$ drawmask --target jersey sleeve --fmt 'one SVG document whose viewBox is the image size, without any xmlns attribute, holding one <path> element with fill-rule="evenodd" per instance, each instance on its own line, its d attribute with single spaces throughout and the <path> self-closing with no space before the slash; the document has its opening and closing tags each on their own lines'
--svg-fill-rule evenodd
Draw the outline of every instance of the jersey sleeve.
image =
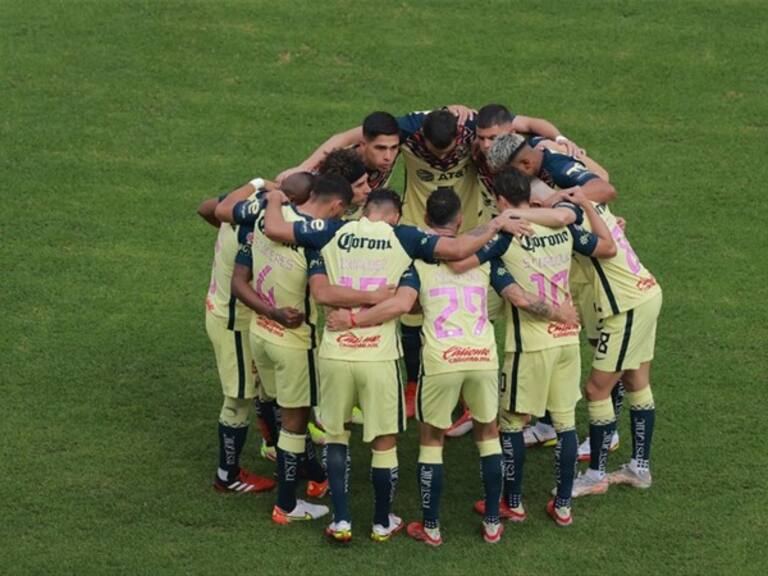
<svg viewBox="0 0 768 576">
<path fill-rule="evenodd" d="M 253 224 L 239 226 L 238 231 L 238 249 L 235 260 L 236 264 L 240 264 L 247 267 L 252 267 L 252 252 L 253 230 Z"/>
<path fill-rule="evenodd" d="M 402 275 L 398 284 L 398 287 L 408 287 L 412 288 L 418 292 L 420 289 L 420 279 L 417 271 L 413 265 L 410 265 L 408 269 Z"/>
<path fill-rule="evenodd" d="M 420 129 L 426 116 L 427 116 L 428 112 L 413 112 L 403 116 L 401 116 L 396 119 L 400 132 L 400 141 L 402 142 Z"/>
<path fill-rule="evenodd" d="M 503 232 L 496 235 L 477 252 L 476 254 L 481 264 L 502 256 L 507 250 L 512 240 L 512 236 Z"/>
<path fill-rule="evenodd" d="M 307 275 L 310 276 L 320 274 L 326 275 L 327 273 L 324 260 L 319 251 L 312 249 L 305 249 L 305 255 L 307 262 Z"/>
<path fill-rule="evenodd" d="M 560 201 L 552 207 L 555 208 L 565 208 L 571 210 L 576 216 L 575 224 L 582 225 L 584 216 L 583 210 L 581 207 L 569 201 Z"/>
<path fill-rule="evenodd" d="M 594 251 L 598 242 L 598 237 L 578 224 L 570 224 L 568 228 L 573 238 L 573 250 L 578 253 L 589 257 Z"/>
<path fill-rule="evenodd" d="M 561 188 L 566 188 L 583 185 L 590 181 L 599 177 L 595 174 L 587 169 L 584 164 L 567 155 L 545 151 L 548 155 L 549 172 L 555 184 Z"/>
<path fill-rule="evenodd" d="M 348 223 L 340 220 L 333 220 L 313 219 L 315 220 L 301 221 L 294 222 L 293 229 L 295 243 L 299 246 L 316 250 L 321 250 L 325 245 L 331 241 L 337 231 Z"/>
<path fill-rule="evenodd" d="M 491 285 L 500 296 L 504 290 L 509 286 L 516 283 L 515 279 L 507 269 L 499 258 L 495 258 L 491 260 L 491 275 L 490 279 Z"/>
<path fill-rule="evenodd" d="M 235 223 L 243 225 L 253 224 L 258 218 L 265 206 L 265 201 L 263 197 L 258 197 L 258 198 L 246 200 L 236 203 L 233 209 L 233 219 Z"/>
<path fill-rule="evenodd" d="M 415 259 L 420 259 L 431 263 L 434 262 L 434 251 L 440 237 L 436 235 L 426 233 L 413 226 L 403 225 L 394 226 L 394 231 L 397 238 L 403 248 L 410 258 Z"/>
</svg>

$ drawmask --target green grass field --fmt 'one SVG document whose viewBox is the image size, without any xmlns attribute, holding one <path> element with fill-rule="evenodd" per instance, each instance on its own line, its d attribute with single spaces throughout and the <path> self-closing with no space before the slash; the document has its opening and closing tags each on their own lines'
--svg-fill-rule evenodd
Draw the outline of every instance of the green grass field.
<svg viewBox="0 0 768 576">
<path fill-rule="evenodd" d="M 761 426 L 768 374 L 765 198 L 768 102 L 765 56 L 768 51 L 768 5 L 758 1 L 596 2 L 295 2 L 61 1 L 5 0 L 0 7 L 0 183 L 3 201 L 0 444 L 0 574 L 314 574 L 417 573 L 440 574 L 766 574 L 768 449 Z M 479 106 L 501 100 L 520 113 L 550 119 L 608 169 L 620 195 L 614 211 L 626 217 L 633 245 L 665 289 L 653 376 L 658 415 L 654 454 L 654 487 L 645 493 L 614 488 L 605 496 L 575 502 L 575 526 L 557 530 L 543 510 L 552 481 L 551 451 L 529 452 L 526 480 L 527 524 L 510 527 L 498 547 L 483 545 L 470 503 L 481 492 L 475 448 L 469 437 L 447 446 L 442 549 L 429 550 L 403 536 L 378 547 L 365 538 L 371 510 L 367 449 L 358 442 L 354 452 L 353 511 L 357 529 L 353 544 L 341 550 L 323 541 L 320 524 L 276 528 L 268 521 L 273 496 L 230 498 L 212 492 L 220 391 L 202 316 L 215 232 L 194 214 L 198 202 L 259 175 L 270 177 L 299 161 L 331 132 L 356 125 L 373 108 L 400 113 L 451 103 Z M 408 520 L 419 516 L 415 476 L 417 445 L 414 424 L 400 443 L 401 482 L 395 509 Z M 272 469 L 256 456 L 254 430 L 244 462 L 264 474 Z M 629 434 L 610 467 L 629 458 Z M 587 428 L 582 406 L 579 431 Z"/>
</svg>

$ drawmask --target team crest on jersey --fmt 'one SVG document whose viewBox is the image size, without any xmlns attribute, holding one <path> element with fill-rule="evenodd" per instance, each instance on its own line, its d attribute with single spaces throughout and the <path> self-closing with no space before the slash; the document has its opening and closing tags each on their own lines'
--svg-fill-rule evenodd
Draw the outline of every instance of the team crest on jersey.
<svg viewBox="0 0 768 576">
<path fill-rule="evenodd" d="M 310 222 L 310 228 L 315 231 L 322 231 L 325 227 L 325 221 L 321 219 L 315 219 Z"/>
<path fill-rule="evenodd" d="M 416 171 L 416 175 L 417 175 L 419 179 L 425 182 L 430 182 L 434 180 L 434 174 L 426 170 L 421 169 L 417 169 Z"/>
</svg>

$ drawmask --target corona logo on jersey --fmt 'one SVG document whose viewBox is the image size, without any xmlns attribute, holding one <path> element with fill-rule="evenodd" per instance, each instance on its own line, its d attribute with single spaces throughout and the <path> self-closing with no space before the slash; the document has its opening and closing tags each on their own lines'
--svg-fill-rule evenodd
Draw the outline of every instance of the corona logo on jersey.
<svg viewBox="0 0 768 576">
<path fill-rule="evenodd" d="M 353 233 L 344 233 L 339 238 L 337 242 L 339 248 L 347 252 L 349 252 L 354 249 L 383 250 L 387 250 L 392 249 L 392 245 L 389 239 L 384 239 L 370 238 L 362 236 L 358 236 Z"/>
<path fill-rule="evenodd" d="M 337 337 L 336 341 L 340 346 L 350 348 L 374 348 L 378 347 L 381 339 L 381 335 L 375 335 L 363 337 L 359 337 L 351 332 L 345 332 Z"/>
<path fill-rule="evenodd" d="M 535 251 L 536 248 L 540 247 L 553 246 L 569 242 L 570 239 L 568 231 L 564 231 L 553 234 L 529 237 L 527 236 L 523 236 L 520 241 L 522 248 L 528 251 Z"/>
<path fill-rule="evenodd" d="M 450 364 L 461 362 L 487 362 L 491 360 L 491 348 L 477 348 L 466 346 L 452 346 L 443 351 L 442 357 Z"/>
</svg>

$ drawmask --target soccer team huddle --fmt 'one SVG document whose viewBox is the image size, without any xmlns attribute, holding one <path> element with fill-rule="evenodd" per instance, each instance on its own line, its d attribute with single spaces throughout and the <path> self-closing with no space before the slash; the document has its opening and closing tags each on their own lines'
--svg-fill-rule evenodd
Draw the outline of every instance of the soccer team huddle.
<svg viewBox="0 0 768 576">
<path fill-rule="evenodd" d="M 475 111 L 459 105 L 397 117 L 383 111 L 367 115 L 361 126 L 333 135 L 299 166 L 284 171 L 272 181 L 256 178 L 228 194 L 204 201 L 197 212 L 218 229 L 211 281 L 206 301 L 206 328 L 214 348 L 224 399 L 219 419 L 220 457 L 213 487 L 224 492 L 250 493 L 278 489 L 271 520 L 279 524 L 331 516 L 324 532 L 334 541 L 347 542 L 353 537 L 349 500 L 351 426 L 361 423 L 363 441 L 370 444 L 374 510 L 370 538 L 383 543 L 405 527 L 408 536 L 432 546 L 441 545 L 440 518 L 444 438 L 471 429 L 478 450 L 484 495 L 474 505 L 485 542 L 500 542 L 505 522 L 527 521 L 522 489 L 526 446 L 538 443 L 554 444 L 555 484 L 546 512 L 559 527 L 573 523 L 573 498 L 604 493 L 615 483 L 646 489 L 651 486 L 650 453 L 656 414 L 649 376 L 662 297 L 660 286 L 638 258 L 624 234 L 625 222 L 609 209 L 617 194 L 605 170 L 547 120 L 512 114 L 504 105 L 492 104 Z M 422 520 L 408 523 L 392 512 L 398 477 L 397 438 L 411 416 L 419 422 L 418 487 Z M 239 466 L 254 404 L 264 439 L 262 453 L 275 455 L 277 480 L 258 476 Z M 629 405 L 633 458 L 615 470 L 607 471 L 608 454 L 619 444 L 615 425 L 623 401 Z M 592 368 L 583 387 L 589 414 L 589 437 L 578 445 L 575 408 L 582 395 L 579 333 L 593 348 Z M 399 156 L 405 164 L 405 187 L 402 196 L 386 186 Z M 306 478 L 308 498 L 330 497 L 331 507 L 297 498 L 298 484 Z M 321 428 L 325 453 L 319 458 L 310 435 Z M 504 350 L 497 350 L 493 324 L 505 326 Z M 317 323 L 320 306 L 326 319 L 322 337 Z M 590 462 L 585 472 L 576 475 L 578 459 Z"/>
</svg>

